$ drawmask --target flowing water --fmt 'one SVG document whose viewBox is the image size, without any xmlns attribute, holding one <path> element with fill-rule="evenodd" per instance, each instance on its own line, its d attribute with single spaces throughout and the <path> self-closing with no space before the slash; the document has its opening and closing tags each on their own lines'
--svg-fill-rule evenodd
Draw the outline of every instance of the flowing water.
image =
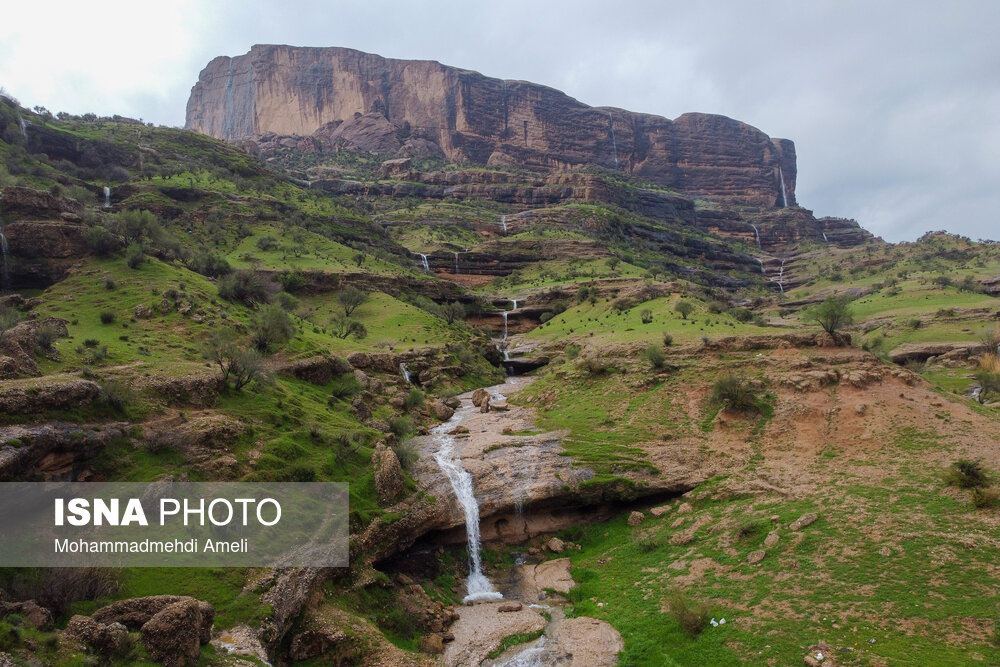
<svg viewBox="0 0 1000 667">
<path fill-rule="evenodd" d="M 454 256 L 455 264 L 454 272 L 456 275 L 459 274 L 459 252 L 453 252 Z"/>
<path fill-rule="evenodd" d="M 783 173 L 779 165 L 779 177 L 781 189 L 782 201 L 782 206 L 787 209 L 788 205 L 786 195 L 785 183 L 783 177 Z"/>
<path fill-rule="evenodd" d="M 482 570 L 479 516 L 479 507 L 474 492 L 472 475 L 461 465 L 461 460 L 455 450 L 456 439 L 448 433 L 454 429 L 476 408 L 470 403 L 459 408 L 451 419 L 433 428 L 431 434 L 438 448 L 433 457 L 442 471 L 448 478 L 456 497 L 464 512 L 468 543 L 469 573 L 467 581 L 467 594 L 462 602 L 502 599 L 503 595 L 494 589 Z"/>
<path fill-rule="evenodd" d="M 104 197 L 105 197 L 104 204 L 104 208 L 110 208 L 111 204 L 110 195 L 111 191 L 109 187 L 105 186 L 103 189 Z"/>
<path fill-rule="evenodd" d="M 758 246 L 758 249 L 761 249 L 761 242 L 758 228 L 752 223 L 746 223 L 749 224 L 753 229 L 755 234 L 756 242 Z"/>
<path fill-rule="evenodd" d="M 429 263 L 427 255 L 422 253 L 416 253 L 421 259 L 424 271 L 428 273 L 430 272 Z"/>
<path fill-rule="evenodd" d="M 824 231 L 823 233 L 822 231 L 823 240 L 828 243 L 829 243 L 827 236 Z"/>
<path fill-rule="evenodd" d="M 502 341 L 506 341 L 508 337 L 508 319 L 509 311 L 504 310 L 502 314 L 504 326 L 504 330 L 503 334 Z"/>
<path fill-rule="evenodd" d="M 508 216 L 504 215 L 501 217 L 501 221 L 503 232 L 506 234 L 508 230 L 507 223 L 507 217 Z"/>
<path fill-rule="evenodd" d="M 412 384 L 411 375 L 406 364 L 401 362 L 399 367 L 401 374 L 404 379 L 408 384 Z"/>
</svg>

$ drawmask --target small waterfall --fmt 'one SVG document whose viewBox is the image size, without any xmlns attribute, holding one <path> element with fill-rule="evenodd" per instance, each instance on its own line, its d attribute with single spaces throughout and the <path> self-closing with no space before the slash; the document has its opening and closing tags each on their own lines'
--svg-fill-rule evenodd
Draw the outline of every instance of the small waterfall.
<svg viewBox="0 0 1000 667">
<path fill-rule="evenodd" d="M 752 223 L 746 223 L 749 224 L 753 229 L 755 234 L 756 242 L 758 246 L 758 249 L 761 249 L 761 241 L 758 228 Z"/>
<path fill-rule="evenodd" d="M 503 232 L 505 235 L 508 231 L 507 222 L 507 217 L 508 216 L 505 215 L 501 216 L 501 221 Z"/>
<path fill-rule="evenodd" d="M 827 243 L 829 243 L 827 236 L 824 231 L 822 234 L 823 240 Z"/>
<path fill-rule="evenodd" d="M 448 478 L 456 497 L 464 512 L 468 543 L 469 571 L 467 582 L 467 594 L 462 602 L 502 599 L 502 594 L 495 591 L 482 570 L 479 516 L 479 508 L 474 493 L 472 475 L 462 467 L 460 458 L 455 454 L 455 438 L 447 433 L 455 428 L 472 408 L 465 405 L 451 419 L 433 428 L 431 434 L 440 447 L 434 455 L 435 460 L 442 471 Z"/>
<path fill-rule="evenodd" d="M 755 257 L 756 261 L 759 263 L 762 275 L 766 276 L 766 271 L 765 266 L 763 262 L 759 257 Z"/>
<path fill-rule="evenodd" d="M 508 319 L 509 311 L 503 310 L 502 314 L 504 326 L 504 331 L 502 341 L 506 341 L 508 337 Z"/>
<path fill-rule="evenodd" d="M 460 273 L 459 268 L 459 252 L 454 252 L 454 257 L 455 263 L 454 272 L 456 275 Z"/>
<path fill-rule="evenodd" d="M 783 208 L 787 208 L 788 206 L 786 195 L 785 183 L 783 177 L 783 173 L 780 166 L 778 168 L 782 199 L 782 204 Z"/>
<path fill-rule="evenodd" d="M 771 279 L 772 281 L 777 283 L 782 294 L 784 293 L 783 284 L 783 275 L 784 267 L 786 259 L 782 258 L 777 277 Z"/>
<path fill-rule="evenodd" d="M 422 253 L 416 253 L 421 259 L 424 271 L 430 273 L 429 263 L 427 255 Z"/>
<path fill-rule="evenodd" d="M 609 111 L 608 115 L 610 132 L 613 146 L 613 152 L 616 170 L 619 166 L 619 162 L 617 154 L 617 149 L 614 128 L 613 124 L 614 120 L 612 115 Z"/>
<path fill-rule="evenodd" d="M 26 144 L 28 141 L 28 135 L 26 127 L 26 123 L 23 118 L 19 113 L 18 116 L 19 124 L 22 136 Z"/>
<path fill-rule="evenodd" d="M 511 300 L 513 305 L 512 311 L 516 311 L 518 308 L 518 301 L 517 299 L 513 299 Z"/>
<path fill-rule="evenodd" d="M 111 203 L 110 196 L 111 192 L 110 187 L 106 186 L 103 188 L 104 198 L 105 196 L 104 203 L 104 208 L 111 208 Z"/>
<path fill-rule="evenodd" d="M 400 363 L 399 367 L 401 374 L 403 378 L 408 384 L 412 384 L 411 375 L 409 371 L 406 363 Z"/>
</svg>

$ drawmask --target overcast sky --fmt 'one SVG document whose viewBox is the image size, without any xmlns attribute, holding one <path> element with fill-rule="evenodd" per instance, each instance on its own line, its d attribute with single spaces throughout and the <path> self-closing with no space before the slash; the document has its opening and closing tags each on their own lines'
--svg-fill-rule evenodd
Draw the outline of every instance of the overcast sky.
<svg viewBox="0 0 1000 667">
<path fill-rule="evenodd" d="M 1000 0 L 908 0 L 904 1 L 790 0 L 561 2 L 507 0 L 494 2 L 189 0 L 51 1 L 8 3 L 0 23 L 0 85 L 26 105 L 76 113 L 121 114 L 165 125 L 182 126 L 187 97 L 200 71 L 215 55 L 242 55 L 255 43 L 350 47 L 394 58 L 430 59 L 500 78 L 527 80 L 555 87 L 590 105 L 612 106 L 674 118 L 687 111 L 724 114 L 755 126 L 771 136 L 793 139 L 798 155 L 798 202 L 818 214 L 855 218 L 868 229 L 890 241 L 913 240 L 926 231 L 944 229 L 974 238 L 1000 238 Z"/>
</svg>

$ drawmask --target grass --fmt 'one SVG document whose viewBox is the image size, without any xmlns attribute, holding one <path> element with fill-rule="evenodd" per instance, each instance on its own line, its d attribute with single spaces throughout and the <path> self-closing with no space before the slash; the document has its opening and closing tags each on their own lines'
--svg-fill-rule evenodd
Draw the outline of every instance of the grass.
<svg viewBox="0 0 1000 667">
<path fill-rule="evenodd" d="M 500 645 L 488 654 L 487 658 L 492 659 L 496 659 L 509 648 L 515 646 L 533 641 L 544 635 L 544 628 L 533 632 L 516 634 L 507 636 L 501 641 Z"/>
</svg>

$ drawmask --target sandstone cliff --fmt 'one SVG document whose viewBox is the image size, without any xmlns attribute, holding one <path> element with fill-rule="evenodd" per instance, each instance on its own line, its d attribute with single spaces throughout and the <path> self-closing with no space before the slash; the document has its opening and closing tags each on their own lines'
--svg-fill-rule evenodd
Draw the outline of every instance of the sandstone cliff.
<svg viewBox="0 0 1000 667">
<path fill-rule="evenodd" d="M 384 154 L 427 155 L 440 150 L 449 160 L 482 164 L 514 164 L 533 169 L 557 170 L 589 163 L 615 169 L 688 193 L 769 207 L 795 204 L 796 160 L 792 141 L 771 138 L 755 128 L 723 116 L 689 113 L 674 120 L 612 108 L 589 107 L 554 89 L 527 82 L 495 79 L 432 61 L 395 60 L 344 48 L 311 48 L 257 44 L 246 56 L 214 58 L 201 73 L 187 104 L 187 127 L 229 141 L 255 139 L 268 134 L 311 138 L 307 141 L 284 140 L 287 145 L 309 150 L 335 150 L 345 146 Z"/>
</svg>

